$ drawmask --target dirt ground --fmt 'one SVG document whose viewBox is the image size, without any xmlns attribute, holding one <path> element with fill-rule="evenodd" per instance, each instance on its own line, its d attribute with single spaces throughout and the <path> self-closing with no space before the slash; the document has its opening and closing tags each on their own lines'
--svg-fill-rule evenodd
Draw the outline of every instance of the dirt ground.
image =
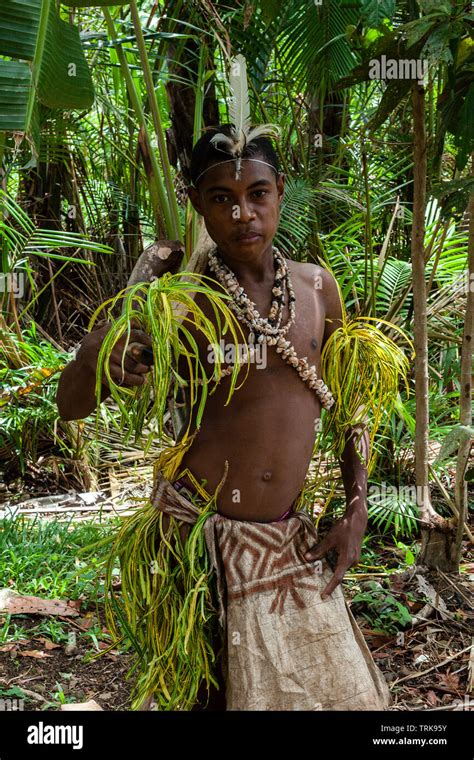
<svg viewBox="0 0 474 760">
<path fill-rule="evenodd" d="M 62 702 L 53 700 L 51 695 L 58 692 L 57 684 L 59 683 L 68 702 L 85 702 L 93 699 L 105 710 L 127 710 L 133 684 L 125 679 L 131 664 L 132 655 L 113 650 L 94 660 L 89 659 L 91 652 L 91 641 L 81 640 L 80 635 L 76 639 L 76 650 L 72 653 L 66 654 L 66 646 L 53 644 L 44 635 L 36 635 L 31 638 L 9 643 L 0 647 L 0 685 L 3 694 L 14 686 L 19 687 L 25 694 L 24 710 L 59 710 Z M 73 621 L 63 618 L 65 629 L 78 632 Z M 21 624 L 26 628 L 37 626 L 37 621 L 24 619 Z M 107 644 L 99 640 L 99 647 L 107 648 Z"/>
<path fill-rule="evenodd" d="M 410 569 L 393 577 L 386 585 L 388 591 L 397 593 L 402 600 L 405 596 L 412 615 L 422 609 L 425 619 L 405 630 L 404 635 L 378 633 L 370 629 L 358 610 L 361 605 L 353 605 L 353 610 L 375 660 L 389 683 L 393 699 L 392 711 L 474 709 L 474 694 L 468 695 L 468 680 L 473 677 L 469 649 L 472 633 L 472 595 L 468 581 L 460 581 L 458 575 L 442 577 L 435 573 L 426 574 L 426 579 L 440 594 L 430 610 L 425 602 L 407 601 L 415 589 L 415 569 Z M 93 649 L 90 637 L 80 635 L 96 621 L 96 607 L 88 609 L 81 607 L 81 617 L 75 620 L 62 618 L 66 631 L 76 631 L 76 648 L 66 655 L 66 646 L 48 643 L 47 637 L 36 635 L 0 646 L 0 685 L 2 696 L 14 687 L 20 688 L 25 695 L 24 710 L 60 710 L 61 700 L 57 695 L 59 683 L 66 702 L 82 702 L 93 699 L 106 711 L 130 710 L 129 700 L 133 682 L 125 678 L 133 656 L 113 650 L 96 660 L 87 661 Z M 27 630 L 37 625 L 37 619 L 24 617 L 22 624 Z M 105 649 L 108 644 L 98 639 L 98 646 Z M 346 599 L 351 596 L 345 586 Z"/>
</svg>

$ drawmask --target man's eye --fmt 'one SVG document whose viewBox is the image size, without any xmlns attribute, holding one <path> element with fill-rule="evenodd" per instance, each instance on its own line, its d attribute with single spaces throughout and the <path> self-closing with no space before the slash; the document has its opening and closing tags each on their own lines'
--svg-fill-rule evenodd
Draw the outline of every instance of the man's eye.
<svg viewBox="0 0 474 760">
<path fill-rule="evenodd" d="M 254 192 L 256 193 L 254 194 L 261 193 L 264 195 L 265 195 L 268 193 L 264 190 L 258 190 Z M 258 197 L 263 197 L 262 195 Z"/>
<path fill-rule="evenodd" d="M 219 199 L 227 199 L 228 196 L 222 195 L 218 195 L 220 196 L 215 196 L 213 199 L 213 201 L 219 203 L 222 201 Z"/>
</svg>

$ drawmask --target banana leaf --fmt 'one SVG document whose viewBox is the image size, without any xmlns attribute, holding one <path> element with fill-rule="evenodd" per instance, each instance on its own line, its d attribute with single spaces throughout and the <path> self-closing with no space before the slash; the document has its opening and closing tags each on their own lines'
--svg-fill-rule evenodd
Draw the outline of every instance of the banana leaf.
<svg viewBox="0 0 474 760">
<path fill-rule="evenodd" d="M 0 54 L 15 60 L 0 60 L 0 131 L 29 131 L 36 100 L 49 108 L 68 109 L 88 109 L 94 101 L 94 90 L 91 76 L 82 46 L 78 28 L 60 19 L 54 0 L 31 0 L 27 3 L 17 0 L 4 0 L 0 5 Z"/>
</svg>

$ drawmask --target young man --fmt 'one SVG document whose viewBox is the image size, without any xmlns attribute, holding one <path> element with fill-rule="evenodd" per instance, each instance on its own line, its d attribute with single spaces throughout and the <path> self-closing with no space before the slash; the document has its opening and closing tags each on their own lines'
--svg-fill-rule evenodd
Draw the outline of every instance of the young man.
<svg viewBox="0 0 474 760">
<path fill-rule="evenodd" d="M 285 183 L 271 141 L 264 137 L 256 138 L 242 153 L 239 173 L 231 152 L 226 155 L 210 141 L 217 132 L 231 134 L 226 124 L 202 136 L 193 150 L 189 196 L 215 244 L 205 274 L 222 282 L 231 294 L 239 295 L 234 277 L 257 311 L 246 312 L 254 327 L 241 320 L 244 332 L 255 335 L 256 348 L 247 378 L 226 407 L 230 378 L 224 377 L 207 401 L 202 421 L 180 463 L 180 476 L 171 483 L 161 475 L 153 496 L 153 505 L 179 520 L 184 541 L 192 521 L 197 482 L 209 495 L 217 491 L 217 512 L 208 521 L 206 541 L 218 579 L 221 632 L 224 627 L 222 671 L 217 673 L 221 689 L 211 691 L 211 705 L 225 708 L 224 690 L 228 709 L 332 710 L 385 709 L 389 703 L 388 689 L 345 602 L 340 585 L 346 571 L 358 562 L 367 521 L 367 471 L 356 449 L 367 452 L 367 431 L 357 444 L 349 429 L 341 469 L 347 502 L 345 512 L 320 543 L 310 516 L 293 510 L 305 482 L 323 404 L 331 407 L 331 393 L 320 380 L 322 347 L 340 325 L 342 313 L 337 285 L 332 275 L 321 266 L 284 259 L 274 252 L 273 240 L 278 227 Z M 86 337 L 75 361 L 62 372 L 57 399 L 62 418 L 82 418 L 95 408 L 94 385 L 98 351 L 108 327 Z M 127 357 L 124 376 L 119 368 L 124 340 L 117 342 L 111 361 L 111 374 L 127 386 L 141 385 L 149 368 Z M 191 328 L 203 362 L 212 373 L 210 348 L 201 333 Z M 213 311 L 205 295 L 197 294 L 196 303 L 211 319 Z M 150 338 L 140 330 L 132 331 L 131 339 L 150 346 Z M 339 559 L 331 570 L 324 555 L 334 549 Z M 275 318 L 265 323 L 257 320 L 273 312 Z M 271 340 L 257 340 L 266 328 Z M 194 709 L 198 708 L 204 692 L 201 688 Z M 187 364 L 183 361 L 179 371 L 185 377 Z M 109 394 L 105 379 L 102 400 Z"/>
</svg>

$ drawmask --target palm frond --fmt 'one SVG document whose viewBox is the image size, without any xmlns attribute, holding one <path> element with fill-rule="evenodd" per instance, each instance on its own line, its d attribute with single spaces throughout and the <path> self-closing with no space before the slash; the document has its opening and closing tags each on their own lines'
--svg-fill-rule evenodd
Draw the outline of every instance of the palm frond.
<svg viewBox="0 0 474 760">
<path fill-rule="evenodd" d="M 101 346 L 97 364 L 96 391 L 98 401 L 100 400 L 102 376 L 105 372 L 112 396 L 122 413 L 120 425 L 125 432 L 126 441 L 133 431 L 137 441 L 146 426 L 155 421 L 144 448 L 146 454 L 156 433 L 160 438 L 163 434 L 163 422 L 168 396 L 173 391 L 175 399 L 180 387 L 188 387 L 190 409 L 198 408 L 195 423 L 199 427 L 208 394 L 216 391 L 216 384 L 209 393 L 209 384 L 219 382 L 222 377 L 221 364 L 215 361 L 211 377 L 207 374 L 195 339 L 188 326 L 192 325 L 206 341 L 208 346 L 218 347 L 223 336 L 228 332 L 235 350 L 236 361 L 232 371 L 227 404 L 236 388 L 237 377 L 240 368 L 238 344 L 248 346 L 239 323 L 226 303 L 231 298 L 225 291 L 213 289 L 212 285 L 220 288 L 212 278 L 184 271 L 173 275 L 169 273 L 150 283 L 138 283 L 121 291 L 114 297 L 101 304 L 92 317 L 89 327 L 93 326 L 100 313 L 106 310 L 112 325 Z M 133 320 L 152 338 L 154 364 L 150 381 L 139 387 L 126 388 L 115 383 L 110 375 L 110 354 L 117 340 L 126 334 L 128 347 Z M 193 299 L 196 293 L 204 294 L 212 307 L 215 323 L 203 311 Z M 177 367 L 180 356 L 185 358 L 189 374 L 189 382 L 178 374 Z M 122 301 L 123 305 L 121 317 L 113 319 L 114 306 Z M 192 421 L 190 414 L 187 430 L 181 441 L 187 441 Z"/>
<path fill-rule="evenodd" d="M 411 341 L 400 329 L 389 323 L 369 317 L 348 318 L 343 312 L 343 325 L 335 330 L 326 342 L 321 355 L 321 365 L 322 375 L 334 395 L 336 403 L 325 417 L 325 435 L 332 439 L 331 448 L 337 457 L 341 458 L 345 447 L 347 430 L 352 427 L 369 425 L 370 450 L 368 460 L 369 473 L 374 463 L 374 440 L 377 433 L 388 422 L 396 401 L 402 381 L 409 394 L 408 379 L 409 361 L 400 347 L 381 330 L 382 325 L 398 332 L 413 351 Z"/>
</svg>

